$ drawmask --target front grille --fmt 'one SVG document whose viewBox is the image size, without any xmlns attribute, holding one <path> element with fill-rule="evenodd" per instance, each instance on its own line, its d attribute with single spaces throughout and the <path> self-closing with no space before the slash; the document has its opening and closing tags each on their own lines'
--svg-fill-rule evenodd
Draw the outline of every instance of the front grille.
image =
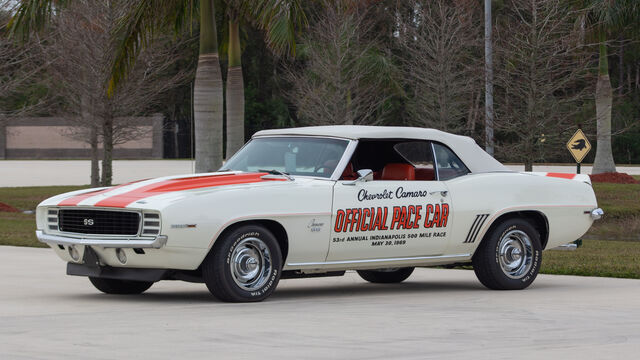
<svg viewBox="0 0 640 360">
<path fill-rule="evenodd" d="M 81 209 L 60 209 L 58 212 L 58 223 L 59 231 L 87 234 L 126 235 L 137 235 L 139 230 L 140 214 L 135 212 Z"/>
</svg>

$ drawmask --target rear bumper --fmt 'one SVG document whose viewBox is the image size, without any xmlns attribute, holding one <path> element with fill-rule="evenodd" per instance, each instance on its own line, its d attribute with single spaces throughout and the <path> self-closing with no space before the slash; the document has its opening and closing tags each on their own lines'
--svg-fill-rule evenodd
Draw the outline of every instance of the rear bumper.
<svg viewBox="0 0 640 360">
<path fill-rule="evenodd" d="M 45 234 L 40 230 L 36 230 L 36 235 L 39 241 L 47 244 L 56 245 L 74 245 L 97 246 L 104 248 L 147 248 L 160 249 L 166 245 L 168 237 L 164 235 L 160 235 L 153 239 L 141 239 L 137 238 L 127 239 L 115 239 L 77 238 Z"/>
</svg>

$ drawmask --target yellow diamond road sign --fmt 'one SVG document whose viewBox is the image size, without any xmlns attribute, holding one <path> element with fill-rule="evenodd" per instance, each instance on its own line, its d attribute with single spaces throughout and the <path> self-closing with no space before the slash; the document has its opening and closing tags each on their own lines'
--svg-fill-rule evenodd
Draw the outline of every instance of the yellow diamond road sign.
<svg viewBox="0 0 640 360">
<path fill-rule="evenodd" d="M 577 163 L 581 163 L 585 156 L 587 155 L 591 148 L 591 145 L 582 130 L 578 129 L 567 143 L 567 148 L 575 159 Z"/>
</svg>

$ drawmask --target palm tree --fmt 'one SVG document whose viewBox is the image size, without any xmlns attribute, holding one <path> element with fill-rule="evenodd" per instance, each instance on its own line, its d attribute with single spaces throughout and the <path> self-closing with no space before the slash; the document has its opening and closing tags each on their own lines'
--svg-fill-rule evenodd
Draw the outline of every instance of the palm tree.
<svg viewBox="0 0 640 360">
<path fill-rule="evenodd" d="M 194 100 L 195 168 L 196 172 L 210 172 L 216 170 L 222 166 L 223 144 L 223 86 L 219 60 L 215 0 L 165 0 L 161 2 L 150 0 L 140 0 L 133 3 L 131 10 L 122 20 L 116 33 L 117 39 L 115 59 L 109 84 L 109 92 L 113 91 L 120 81 L 125 78 L 135 62 L 141 49 L 148 46 L 156 32 L 172 28 L 177 32 L 190 25 L 194 12 L 199 13 L 200 30 L 199 43 L 199 56 L 194 85 Z"/>
<path fill-rule="evenodd" d="M 127 76 L 128 71 L 132 68 L 141 49 L 147 47 L 153 39 L 154 33 L 170 28 L 180 31 L 189 24 L 193 14 L 199 12 L 200 28 L 200 52 L 194 87 L 194 120 L 195 126 L 196 172 L 205 172 L 214 171 L 222 166 L 223 150 L 223 92 L 218 50 L 215 0 L 167 0 L 161 1 L 139 0 L 132 1 L 130 11 L 123 19 L 115 35 L 118 40 L 111 78 L 108 85 L 108 92 L 112 93 L 119 82 Z M 267 41 L 275 51 L 280 51 L 295 47 L 295 32 L 297 27 L 306 23 L 300 0 L 243 0 L 235 2 L 242 13 L 251 16 L 256 23 L 266 30 Z M 20 5 L 12 21 L 11 28 L 27 37 L 31 31 L 41 29 L 57 7 L 62 8 L 72 0 L 25 0 Z M 233 120 L 242 122 L 241 131 L 237 130 L 238 126 L 231 125 L 235 145 L 239 135 L 244 143 L 244 116 L 233 115 Z M 244 105 L 238 106 L 239 98 L 244 102 L 243 92 L 233 91 L 233 95 L 228 98 L 232 103 L 229 108 L 244 110 Z M 239 60 L 240 56 L 239 35 L 230 47 L 235 49 L 234 57 Z M 242 84 L 242 77 L 234 84 Z"/>
<path fill-rule="evenodd" d="M 294 52 L 295 48 L 295 35 L 298 29 L 306 25 L 306 19 L 299 0 L 226 0 L 226 4 L 229 27 L 227 44 L 229 60 L 226 97 L 227 117 L 227 156 L 233 155 L 244 143 L 244 87 L 241 63 L 240 23 L 244 19 L 249 20 L 265 30 L 267 42 L 276 53 Z M 215 5 L 213 0 L 200 0 L 200 51 L 194 91 L 194 110 L 196 157 L 196 172 L 214 171 L 221 166 L 223 157 L 222 124 L 223 91 L 219 64 L 215 15 Z M 134 11 L 122 21 L 122 28 L 110 87 L 114 86 L 124 77 L 135 60 L 135 56 L 141 48 L 145 47 L 158 27 L 173 25 L 177 30 L 186 23 L 185 18 L 198 4 L 196 0 L 174 0 L 163 2 L 167 11 L 158 13 L 153 8 L 157 2 L 150 0 L 140 1 L 137 11 Z M 154 4 L 144 7 L 144 3 Z"/>
<path fill-rule="evenodd" d="M 586 10 L 585 17 L 594 27 L 595 34 L 598 43 L 599 55 L 598 77 L 595 96 L 596 102 L 597 136 L 597 148 L 592 173 L 616 172 L 615 164 L 612 153 L 611 138 L 612 88 L 609 73 L 607 41 L 612 32 L 631 26 L 637 25 L 640 20 L 640 3 L 636 0 L 581 0 L 579 5 Z"/>
<path fill-rule="evenodd" d="M 254 23 L 265 30 L 267 43 L 274 52 L 281 55 L 286 53 L 295 54 L 296 43 L 295 38 L 297 30 L 306 26 L 307 22 L 300 0 L 287 1 L 269 0 L 226 0 L 227 6 L 228 36 L 227 40 L 228 58 L 228 64 L 226 88 L 226 154 L 227 158 L 234 154 L 244 143 L 244 86 L 241 61 L 242 53 L 240 26 L 243 20 Z"/>
</svg>

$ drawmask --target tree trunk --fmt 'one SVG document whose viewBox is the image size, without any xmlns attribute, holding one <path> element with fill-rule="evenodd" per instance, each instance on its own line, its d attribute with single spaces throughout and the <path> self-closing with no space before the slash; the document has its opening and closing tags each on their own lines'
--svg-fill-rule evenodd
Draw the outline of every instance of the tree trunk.
<svg viewBox="0 0 640 360">
<path fill-rule="evenodd" d="M 217 48 L 217 39 L 214 4 L 214 0 L 203 0 L 200 4 L 200 51 L 194 86 L 194 97 L 195 155 L 196 161 L 195 168 L 196 172 L 210 172 L 219 169 L 222 164 L 222 141 L 223 121 L 222 117 L 223 103 L 223 94 L 221 74 Z"/>
<path fill-rule="evenodd" d="M 244 87 L 241 60 L 241 51 L 239 33 L 239 25 L 237 19 L 229 19 L 229 64 L 227 77 L 226 106 L 227 115 L 226 130 L 226 158 L 229 158 L 244 145 L 245 136 L 244 131 Z"/>
<path fill-rule="evenodd" d="M 612 91 L 611 84 L 608 72 L 607 49 L 602 34 L 601 36 L 599 66 L 599 74 L 596 89 L 596 108 L 597 130 L 597 143 L 596 154 L 592 172 L 594 174 L 612 172 L 616 172 L 615 164 L 612 153 L 611 136 Z"/>
<path fill-rule="evenodd" d="M 494 154 L 494 132 L 493 123 L 494 117 L 493 94 L 493 83 L 492 34 L 492 7 L 492 0 L 485 0 L 485 51 L 485 149 L 492 157 Z"/>
<path fill-rule="evenodd" d="M 108 116 L 103 123 L 103 152 L 102 171 L 102 175 L 101 186 L 112 186 L 112 176 L 113 172 L 112 170 L 113 148 L 113 129 L 114 125 L 112 116 Z"/>
<path fill-rule="evenodd" d="M 90 101 L 87 95 L 81 97 L 80 105 L 81 107 L 80 112 L 82 119 L 82 123 L 89 128 L 89 141 L 91 149 L 90 181 L 92 187 L 98 187 L 100 183 L 99 154 L 99 147 L 98 126 L 91 120 L 90 105 Z"/>
<path fill-rule="evenodd" d="M 532 172 L 532 168 L 533 164 L 532 160 L 528 159 L 524 161 L 524 163 L 525 169 L 524 167 L 525 172 Z"/>
<path fill-rule="evenodd" d="M 99 154 L 99 145 L 97 125 L 96 127 L 95 125 L 90 127 L 90 134 L 91 156 L 91 187 L 98 187 L 100 184 Z"/>
<path fill-rule="evenodd" d="M 624 92 L 624 60 L 623 62 L 624 56 L 624 44 L 622 43 L 621 42 L 618 57 L 619 63 L 618 68 L 619 76 L 618 83 L 619 81 L 618 88 L 618 92 L 619 96 L 623 96 Z"/>
</svg>

